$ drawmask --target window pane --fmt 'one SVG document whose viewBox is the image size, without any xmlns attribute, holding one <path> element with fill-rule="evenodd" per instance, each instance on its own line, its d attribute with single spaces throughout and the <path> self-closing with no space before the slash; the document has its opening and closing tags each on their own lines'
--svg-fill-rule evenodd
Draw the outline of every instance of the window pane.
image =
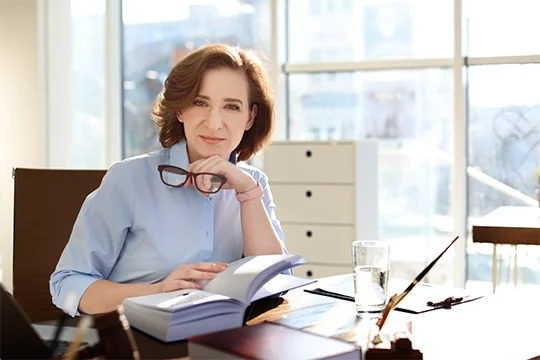
<svg viewBox="0 0 540 360">
<path fill-rule="evenodd" d="M 71 167 L 78 168 L 103 168 L 105 164 L 105 124 L 103 115 L 104 109 L 104 60 L 105 0 L 86 1 L 72 0 L 71 5 L 73 36 L 72 34 L 73 98 L 73 107 L 74 113 L 72 127 L 72 162 Z"/>
<path fill-rule="evenodd" d="M 524 196 L 531 200 L 536 199 L 535 191 L 540 185 L 535 169 L 540 167 L 540 63 L 526 65 L 496 65 L 471 67 L 469 74 L 469 100 L 468 121 L 469 155 L 468 199 L 469 209 L 468 220 L 471 225 L 479 218 L 503 205 L 526 206 L 526 202 L 512 195 L 505 185 L 520 192 Z M 484 286 L 491 290 L 492 244 L 472 244 L 469 239 L 468 254 L 468 286 Z M 522 261 L 519 271 L 520 279 L 526 271 L 527 282 L 540 284 L 540 252 L 534 247 L 530 247 L 528 261 Z M 509 256 L 505 256 L 505 266 Z M 493 79 L 497 79 L 495 85 Z"/>
<path fill-rule="evenodd" d="M 469 44 L 469 56 L 504 56 L 540 54 L 540 41 L 537 36 L 540 32 L 540 23 L 538 19 L 540 12 L 540 0 L 469 0 L 465 2 L 468 21 L 465 25 L 465 34 L 468 26 Z"/>
<path fill-rule="evenodd" d="M 405 1 L 357 0 L 352 1 L 340 0 L 288 0 L 289 62 L 304 63 L 403 58 L 432 58 L 452 56 L 453 46 L 453 0 L 409 0 Z"/>
<path fill-rule="evenodd" d="M 452 71 L 444 69 L 427 69 L 345 73 L 297 74 L 290 75 L 290 138 L 294 140 L 356 139 L 373 138 L 379 139 L 379 210 L 380 238 L 392 242 L 392 276 L 412 279 L 448 244 L 452 237 L 453 225 L 451 210 L 450 176 L 453 157 Z M 452 253 L 447 253 L 429 275 L 429 282 L 444 283 L 451 281 L 452 267 Z"/>
<path fill-rule="evenodd" d="M 124 40 L 123 54 L 124 64 L 124 156 L 128 157 L 147 152 L 160 147 L 153 124 L 149 116 L 152 103 L 161 90 L 163 82 L 174 64 L 181 58 L 193 50 L 210 43 L 223 43 L 256 49 L 268 54 L 270 53 L 270 0 L 254 0 L 249 2 L 238 0 L 215 0 L 211 1 L 197 0 L 132 0 L 123 2 Z"/>
</svg>

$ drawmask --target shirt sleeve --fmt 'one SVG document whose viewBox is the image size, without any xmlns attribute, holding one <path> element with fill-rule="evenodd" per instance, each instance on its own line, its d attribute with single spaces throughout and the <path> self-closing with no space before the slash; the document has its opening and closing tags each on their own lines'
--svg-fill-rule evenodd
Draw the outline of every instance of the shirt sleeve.
<svg viewBox="0 0 540 360">
<path fill-rule="evenodd" d="M 273 200 L 273 198 L 268 180 L 268 178 L 265 173 L 260 172 L 259 177 L 259 182 L 264 191 L 263 198 L 263 202 L 265 206 L 267 212 L 273 226 L 281 242 L 282 247 L 284 254 L 289 254 L 286 248 L 285 243 L 283 231 L 281 227 L 280 222 L 277 218 L 276 213 L 276 205 Z M 292 268 L 282 273 L 285 274 L 292 275 Z"/>
<path fill-rule="evenodd" d="M 50 290 L 54 304 L 73 316 L 80 315 L 77 310 L 82 296 L 88 287 L 97 280 L 107 279 L 117 260 L 123 247 L 127 233 L 133 224 L 134 192 L 133 183 L 129 175 L 129 165 L 123 161 L 113 165 L 105 175 L 99 188 L 87 196 L 77 217 L 69 240 L 50 279 Z"/>
</svg>

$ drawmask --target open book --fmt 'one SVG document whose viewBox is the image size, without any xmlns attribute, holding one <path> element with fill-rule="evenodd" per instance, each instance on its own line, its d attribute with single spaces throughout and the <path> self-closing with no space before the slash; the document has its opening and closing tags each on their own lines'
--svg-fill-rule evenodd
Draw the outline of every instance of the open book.
<svg viewBox="0 0 540 360">
<path fill-rule="evenodd" d="M 242 326 L 245 310 L 254 301 L 314 282 L 314 280 L 306 279 L 280 273 L 306 262 L 300 255 L 261 255 L 246 257 L 232 263 L 212 280 L 206 282 L 201 290 L 189 289 L 125 299 L 123 303 L 125 314 L 131 326 L 165 342 L 175 341 L 198 335 Z"/>
</svg>

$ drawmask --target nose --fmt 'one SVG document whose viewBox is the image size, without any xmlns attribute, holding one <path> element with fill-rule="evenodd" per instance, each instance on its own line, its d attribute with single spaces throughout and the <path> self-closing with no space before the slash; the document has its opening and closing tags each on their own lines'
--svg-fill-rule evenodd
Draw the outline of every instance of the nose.
<svg viewBox="0 0 540 360">
<path fill-rule="evenodd" d="M 213 108 L 209 113 L 206 121 L 208 129 L 211 130 L 216 130 L 221 128 L 222 126 L 222 120 L 219 108 Z"/>
</svg>

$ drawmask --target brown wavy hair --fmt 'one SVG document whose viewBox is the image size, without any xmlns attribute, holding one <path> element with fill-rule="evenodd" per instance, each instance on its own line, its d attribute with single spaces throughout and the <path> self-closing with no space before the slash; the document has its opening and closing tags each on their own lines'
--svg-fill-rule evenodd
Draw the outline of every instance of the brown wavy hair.
<svg viewBox="0 0 540 360">
<path fill-rule="evenodd" d="M 201 48 L 191 53 L 179 61 L 173 68 L 165 81 L 163 89 L 157 98 L 152 109 L 151 116 L 158 130 L 160 143 L 164 148 L 172 146 L 185 138 L 184 125 L 177 120 L 177 115 L 192 105 L 200 89 L 202 78 L 206 71 L 210 69 L 225 68 L 242 71 L 247 76 L 249 87 L 248 99 L 250 109 L 257 103 L 258 111 L 251 128 L 245 132 L 239 144 L 234 151 L 240 161 L 248 160 L 268 144 L 274 125 L 274 101 L 268 75 L 258 55 L 252 51 L 221 44 L 213 44 Z"/>
</svg>

